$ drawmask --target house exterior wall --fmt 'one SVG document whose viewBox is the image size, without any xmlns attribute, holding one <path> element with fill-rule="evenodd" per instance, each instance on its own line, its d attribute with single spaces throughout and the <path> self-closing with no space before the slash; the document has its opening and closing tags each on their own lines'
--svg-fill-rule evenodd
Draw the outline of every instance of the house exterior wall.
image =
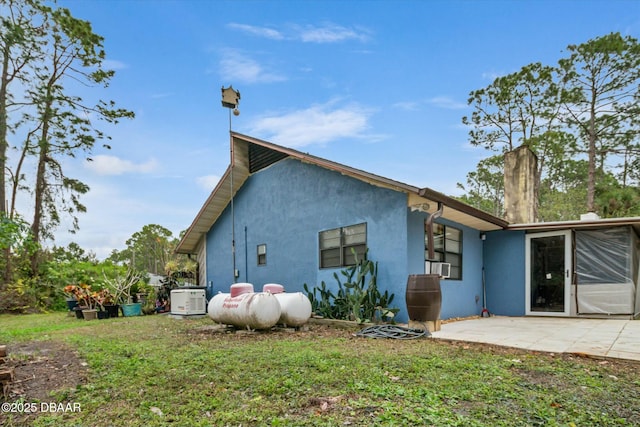
<svg viewBox="0 0 640 427">
<path fill-rule="evenodd" d="M 285 159 L 250 176 L 234 199 L 236 255 L 236 268 L 241 272 L 236 281 L 253 283 L 256 290 L 260 290 L 265 283 L 280 283 L 290 292 L 303 291 L 304 282 L 311 288 L 323 281 L 331 288 L 338 287 L 332 273 L 340 274 L 341 268 L 319 269 L 319 231 L 366 222 L 369 258 L 379 263 L 378 284 L 380 288 L 396 295 L 393 305 L 402 309 L 399 319 L 407 317 L 404 299 L 407 271 L 407 255 L 406 194 L 377 187 L 332 171 L 291 159 Z M 213 283 L 213 290 L 227 292 L 233 281 L 231 246 L 231 213 L 229 205 L 207 234 L 207 280 Z M 267 244 L 266 266 L 257 266 L 257 248 L 258 244 Z"/>
<path fill-rule="evenodd" d="M 425 221 L 428 217 L 428 214 L 418 211 L 411 211 L 407 209 L 407 229 L 408 241 L 407 239 L 408 269 L 407 274 L 425 274 Z M 407 278 L 405 276 L 405 290 Z"/>
<path fill-rule="evenodd" d="M 487 304 L 487 308 L 492 314 L 510 316 L 525 316 L 525 294 L 526 290 L 525 281 L 526 268 L 525 249 L 525 231 L 493 231 L 486 234 L 486 239 L 484 243 L 484 262 Z"/>
<path fill-rule="evenodd" d="M 455 227 L 462 230 L 463 240 L 463 269 L 462 280 L 445 279 L 441 281 L 443 304 L 441 317 L 444 319 L 455 317 L 463 317 L 481 314 L 482 306 L 482 278 L 483 246 L 479 231 L 450 221 L 440 219 L 436 222 Z"/>
<path fill-rule="evenodd" d="M 236 268 L 240 273 L 236 281 L 253 283 L 256 291 L 260 291 L 265 283 L 280 283 L 290 292 L 303 291 L 304 282 L 312 289 L 323 281 L 330 289 L 338 289 L 334 273 L 340 274 L 341 268 L 319 269 L 319 231 L 362 223 L 367 223 L 367 243 L 370 259 L 378 262 L 378 286 L 382 291 L 387 290 L 395 296 L 392 306 L 400 309 L 396 321 L 407 322 L 405 295 L 408 274 L 424 274 L 424 222 L 428 214 L 408 211 L 406 194 L 377 187 L 323 168 L 291 159 L 285 159 L 250 176 L 234 198 L 236 257 Z M 461 229 L 463 233 L 463 280 L 441 280 L 443 300 L 441 319 L 479 314 L 482 308 L 482 244 L 477 230 L 444 220 L 437 221 Z M 231 250 L 231 211 L 229 205 L 207 234 L 206 264 L 209 293 L 228 292 L 229 286 L 234 283 Z M 267 246 L 266 265 L 257 265 L 257 247 L 260 243 Z"/>
<path fill-rule="evenodd" d="M 207 287 L 206 264 L 206 248 L 205 239 L 203 236 L 198 243 L 196 250 L 197 256 L 196 260 L 198 263 L 198 269 L 197 286 L 203 287 Z"/>
<path fill-rule="evenodd" d="M 446 279 L 441 279 L 440 284 L 442 296 L 442 303 L 441 318 L 446 319 L 454 317 L 465 317 L 480 314 L 482 309 L 482 259 L 483 247 L 478 230 L 439 218 L 435 222 L 448 226 L 452 226 L 462 231 L 462 280 Z M 407 221 L 408 225 L 408 274 L 425 274 L 425 221 L 429 215 L 421 212 L 409 212 Z M 402 296 L 405 305 L 403 289 Z M 406 289 L 406 276 L 404 280 Z"/>
</svg>

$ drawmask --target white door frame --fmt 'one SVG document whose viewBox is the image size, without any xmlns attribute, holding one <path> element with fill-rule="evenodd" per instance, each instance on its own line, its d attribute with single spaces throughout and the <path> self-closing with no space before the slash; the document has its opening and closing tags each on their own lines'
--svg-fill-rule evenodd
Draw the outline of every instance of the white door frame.
<svg viewBox="0 0 640 427">
<path fill-rule="evenodd" d="M 527 234 L 525 242 L 525 270 L 526 282 L 525 297 L 525 314 L 539 316 L 570 316 L 571 299 L 572 261 L 572 230 L 564 230 L 562 231 L 556 231 L 535 233 Z M 564 252 L 564 265 L 565 269 L 564 276 L 564 311 L 560 312 L 531 311 L 531 240 L 537 238 L 550 237 L 552 236 L 564 236 L 565 245 Z"/>
</svg>

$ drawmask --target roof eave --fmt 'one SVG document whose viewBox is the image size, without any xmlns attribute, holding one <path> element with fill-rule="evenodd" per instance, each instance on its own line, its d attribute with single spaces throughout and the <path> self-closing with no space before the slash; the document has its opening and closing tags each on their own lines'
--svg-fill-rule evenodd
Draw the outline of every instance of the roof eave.
<svg viewBox="0 0 640 427">
<path fill-rule="evenodd" d="M 203 232 L 197 230 L 198 225 L 202 219 L 211 203 L 222 186 L 227 184 L 231 171 L 231 167 L 229 166 L 208 197 L 191 224 L 178 244 L 174 252 L 184 254 L 192 254 L 194 253 L 201 236 Z M 199 232 L 199 235 L 193 235 Z"/>
<path fill-rule="evenodd" d="M 441 202 L 446 206 L 480 221 L 484 230 L 500 228 L 506 228 L 508 223 L 503 220 L 429 188 L 421 188 L 390 179 L 299 151 L 235 132 L 231 132 L 230 136 L 232 147 L 232 153 L 239 153 L 238 149 L 245 144 L 254 144 L 285 154 L 289 157 L 346 175 L 377 186 L 415 195 L 436 202 Z M 248 160 L 241 156 L 232 156 L 233 160 L 216 186 L 207 199 L 175 250 L 176 253 L 189 254 L 195 253 L 199 242 L 202 237 L 215 222 L 220 212 L 211 213 L 211 207 L 217 198 L 223 197 L 219 202 L 219 207 L 227 203 L 231 197 L 231 192 L 227 195 L 224 190 L 230 187 L 231 172 L 233 171 L 234 183 L 234 188 L 233 192 L 237 191 L 249 174 L 248 165 L 239 162 Z"/>
<path fill-rule="evenodd" d="M 640 217 L 624 217 L 622 218 L 606 218 L 591 220 L 577 220 L 565 221 L 545 222 L 516 224 L 512 224 L 507 227 L 508 230 L 536 230 L 540 231 L 545 230 L 552 230 L 574 228 L 589 228 L 609 226 L 632 225 L 638 227 L 640 226 Z"/>
<path fill-rule="evenodd" d="M 423 188 L 418 191 L 420 196 L 434 201 L 443 203 L 444 205 L 494 225 L 503 229 L 508 227 L 508 222 L 500 218 L 466 204 L 458 200 L 428 188 Z"/>
</svg>

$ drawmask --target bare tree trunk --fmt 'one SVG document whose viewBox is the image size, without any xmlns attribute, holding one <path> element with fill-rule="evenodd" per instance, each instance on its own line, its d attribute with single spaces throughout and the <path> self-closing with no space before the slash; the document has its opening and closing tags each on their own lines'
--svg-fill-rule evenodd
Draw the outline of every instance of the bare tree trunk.
<svg viewBox="0 0 640 427">
<path fill-rule="evenodd" d="M 40 151 L 37 170 L 35 192 L 35 199 L 34 216 L 31 228 L 34 241 L 39 242 L 41 237 L 41 230 L 44 194 L 46 187 L 46 165 L 47 151 L 46 142 L 41 142 L 40 147 Z M 39 251 L 35 251 L 31 257 L 31 270 L 33 275 L 36 275 L 38 271 L 39 259 Z"/>
<path fill-rule="evenodd" d="M 7 128 L 7 87 L 9 83 L 8 68 L 10 58 L 8 49 L 4 49 L 3 53 L 2 66 L 3 67 L 0 85 L 0 203 L 0 213 L 6 213 L 7 209 L 6 208 L 6 183 L 5 174 L 7 158 L 6 156 L 8 147 L 7 138 L 8 129 Z"/>
<path fill-rule="evenodd" d="M 49 154 L 49 148 L 48 131 L 52 114 L 51 110 L 52 100 L 50 92 L 48 87 L 43 114 L 41 136 L 38 144 L 39 148 L 39 153 L 35 189 L 35 199 L 34 216 L 31 228 L 33 238 L 36 243 L 40 243 L 42 231 L 43 209 L 47 184 L 46 175 L 46 166 Z M 37 274 L 40 260 L 40 251 L 34 251 L 31 257 L 31 271 L 34 276 Z"/>
<path fill-rule="evenodd" d="M 595 109 L 597 100 L 596 95 L 596 90 L 592 90 L 591 109 L 590 114 L 588 134 L 589 141 L 588 148 L 588 172 L 587 195 L 587 212 L 595 212 L 595 188 L 596 166 L 596 140 L 597 138 L 595 126 L 595 119 L 596 113 Z"/>
<path fill-rule="evenodd" d="M 8 129 L 7 128 L 7 89 L 9 82 L 8 68 L 10 57 L 9 52 L 9 48 L 5 46 L 3 50 L 2 67 L 2 75 L 0 85 L 0 215 L 7 215 L 6 200 L 6 180 L 5 175 L 7 158 L 6 156 L 8 147 L 7 138 Z M 3 250 L 3 255 L 4 260 L 5 270 L 3 274 L 3 283 L 8 283 L 11 279 L 12 275 L 11 252 L 11 247 L 9 246 Z"/>
<path fill-rule="evenodd" d="M 29 150 L 31 147 L 31 141 L 38 128 L 30 131 L 26 139 L 21 152 L 20 158 L 15 168 L 15 170 L 12 176 L 12 184 L 11 201 L 9 205 L 9 218 L 13 219 L 16 213 L 16 204 L 17 196 L 21 179 L 22 168 L 23 166 Z"/>
</svg>

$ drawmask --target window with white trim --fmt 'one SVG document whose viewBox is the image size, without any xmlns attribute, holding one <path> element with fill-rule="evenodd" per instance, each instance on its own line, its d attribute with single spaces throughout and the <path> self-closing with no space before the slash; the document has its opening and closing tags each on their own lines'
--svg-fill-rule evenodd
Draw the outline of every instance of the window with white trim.
<svg viewBox="0 0 640 427">
<path fill-rule="evenodd" d="M 462 279 L 462 230 L 449 226 L 435 223 L 433 224 L 434 244 L 434 253 L 435 261 L 449 263 L 451 266 L 449 279 L 458 280 Z M 427 227 L 425 221 L 425 261 L 428 261 L 428 246 Z"/>
<path fill-rule="evenodd" d="M 320 268 L 330 268 L 348 266 L 356 265 L 356 256 L 360 259 L 364 258 L 367 247 L 367 227 L 365 223 L 321 231 L 319 236 Z M 355 251 L 355 257 L 352 251 Z"/>
<path fill-rule="evenodd" d="M 267 260 L 266 259 L 267 252 L 266 251 L 266 244 L 261 244 L 257 245 L 257 265 L 259 266 L 266 265 Z"/>
</svg>

